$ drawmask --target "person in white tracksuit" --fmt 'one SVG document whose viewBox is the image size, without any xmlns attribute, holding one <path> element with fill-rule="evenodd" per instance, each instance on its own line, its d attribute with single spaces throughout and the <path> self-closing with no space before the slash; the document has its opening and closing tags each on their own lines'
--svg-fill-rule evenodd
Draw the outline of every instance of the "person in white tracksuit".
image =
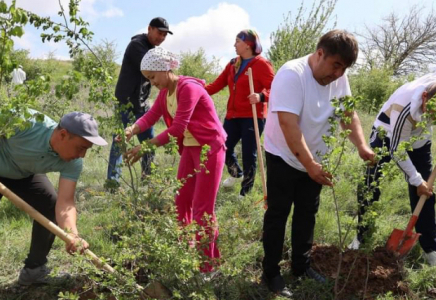
<svg viewBox="0 0 436 300">
<path fill-rule="evenodd" d="M 436 73 L 431 73 L 417 79 L 402 86 L 394 92 L 379 112 L 374 123 L 370 137 L 370 146 L 374 148 L 386 146 L 389 151 L 375 166 L 368 166 L 365 176 L 365 183 L 359 187 L 358 198 L 359 203 L 358 226 L 358 234 L 349 246 L 350 249 L 358 249 L 369 228 L 361 224 L 367 206 L 380 199 L 380 191 L 378 187 L 372 185 L 373 181 L 378 181 L 381 175 L 381 166 L 393 159 L 404 174 L 408 184 L 410 203 L 413 211 L 418 202 L 421 195 L 426 195 L 430 197 L 425 203 L 415 227 L 417 232 L 421 234 L 419 241 L 422 248 L 425 252 L 424 256 L 430 265 L 436 265 L 436 234 L 435 211 L 435 197 L 432 191 L 432 187 L 427 185 L 427 181 L 432 170 L 431 141 L 431 124 L 427 125 L 426 131 L 417 125 L 426 111 L 427 103 L 436 93 Z M 419 137 L 412 145 L 413 151 L 399 151 L 401 143 L 410 141 L 414 137 Z M 365 199 L 365 190 L 371 192 L 373 197 L 369 200 Z M 386 136 L 379 135 L 382 129 L 386 132 Z"/>
</svg>

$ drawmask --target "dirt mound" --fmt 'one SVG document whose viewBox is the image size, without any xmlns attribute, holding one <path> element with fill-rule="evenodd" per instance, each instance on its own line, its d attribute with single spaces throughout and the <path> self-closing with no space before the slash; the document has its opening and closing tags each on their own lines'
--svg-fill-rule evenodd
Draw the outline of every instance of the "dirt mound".
<svg viewBox="0 0 436 300">
<path fill-rule="evenodd" d="M 343 254 L 338 290 L 341 291 L 339 295 L 339 299 L 350 299 L 354 297 L 362 299 L 365 294 L 365 299 L 373 299 L 373 295 L 384 294 L 390 291 L 397 295 L 405 295 L 409 294 L 409 290 L 408 286 L 403 280 L 403 276 L 402 271 L 403 267 L 402 262 L 398 260 L 390 254 L 383 248 L 379 247 L 368 254 L 354 250 L 346 250 Z M 339 251 L 336 246 L 328 245 L 315 245 L 312 250 L 312 266 L 322 274 L 335 280 L 337 276 L 339 257 Z"/>
</svg>

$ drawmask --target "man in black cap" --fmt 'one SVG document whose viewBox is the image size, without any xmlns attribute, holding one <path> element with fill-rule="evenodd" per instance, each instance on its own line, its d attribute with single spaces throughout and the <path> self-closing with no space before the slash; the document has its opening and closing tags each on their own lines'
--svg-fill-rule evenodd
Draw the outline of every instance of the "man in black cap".
<svg viewBox="0 0 436 300">
<path fill-rule="evenodd" d="M 0 180 L 3 184 L 51 221 L 57 224 L 72 236 L 73 241 L 66 244 L 66 251 L 70 253 L 88 248 L 88 244 L 80 239 L 76 223 L 76 210 L 74 197 L 77 181 L 82 170 L 82 159 L 86 154 L 87 150 L 94 144 L 101 146 L 108 144 L 98 133 L 97 122 L 89 114 L 74 112 L 64 115 L 59 124 L 48 117 L 33 110 L 27 110 L 32 117 L 28 122 L 28 126 L 24 129 L 17 128 L 15 134 L 11 137 L 0 136 Z M 34 220 L 30 249 L 18 279 L 19 284 L 26 285 L 37 283 L 46 283 L 50 270 L 46 267 L 47 257 L 55 238 L 53 234 Z M 45 174 L 49 172 L 60 172 L 58 194 Z"/>
<path fill-rule="evenodd" d="M 124 128 L 138 119 L 150 108 L 147 99 L 150 93 L 151 86 L 149 81 L 143 76 L 140 70 L 140 64 L 143 57 L 149 50 L 161 44 L 165 39 L 168 33 L 173 34 L 169 29 L 168 23 L 164 18 L 158 17 L 151 20 L 149 25 L 147 34 L 140 34 L 133 36 L 125 51 L 118 81 L 116 86 L 115 95 L 118 100 L 121 118 Z M 108 186 L 113 187 L 113 184 L 118 185 L 121 172 L 120 166 L 122 162 L 120 150 L 115 141 L 113 141 L 110 153 L 107 176 L 107 180 Z M 143 175 L 150 173 L 150 164 L 153 158 L 153 154 L 147 153 L 142 157 L 141 167 Z M 155 137 L 153 136 L 153 127 L 138 135 L 139 142 Z"/>
</svg>

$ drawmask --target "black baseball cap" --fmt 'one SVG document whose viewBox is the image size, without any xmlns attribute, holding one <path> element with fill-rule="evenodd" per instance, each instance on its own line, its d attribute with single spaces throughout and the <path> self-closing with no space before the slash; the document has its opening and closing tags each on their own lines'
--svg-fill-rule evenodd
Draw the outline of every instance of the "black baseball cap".
<svg viewBox="0 0 436 300">
<path fill-rule="evenodd" d="M 153 19 L 150 22 L 149 26 L 158 28 L 160 31 L 164 31 L 170 33 L 168 34 L 173 34 L 169 29 L 169 25 L 167 21 L 163 18 L 161 17 L 157 17 Z"/>
</svg>

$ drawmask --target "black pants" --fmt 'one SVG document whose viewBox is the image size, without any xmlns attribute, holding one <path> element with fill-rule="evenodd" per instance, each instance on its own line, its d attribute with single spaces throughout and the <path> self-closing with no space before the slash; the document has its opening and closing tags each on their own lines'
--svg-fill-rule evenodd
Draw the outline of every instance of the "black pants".
<svg viewBox="0 0 436 300">
<path fill-rule="evenodd" d="M 244 176 L 241 186 L 240 194 L 245 195 L 253 188 L 256 170 L 257 150 L 253 118 L 236 118 L 234 119 L 225 119 L 223 126 L 228 136 L 226 142 L 226 157 L 225 161 L 229 174 L 233 177 L 239 178 Z M 238 161 L 234 149 L 236 145 L 241 139 L 242 149 L 243 171 L 238 163 Z M 257 119 L 260 137 L 264 128 L 264 119 Z"/>
<path fill-rule="evenodd" d="M 37 174 L 26 178 L 17 180 L 0 177 L 0 181 L 8 188 L 48 219 L 55 223 L 55 208 L 57 196 L 53 186 L 45 174 Z M 45 264 L 47 261 L 47 256 L 51 248 L 56 236 L 34 220 L 33 225 L 31 242 L 29 254 L 24 262 L 26 268 L 35 268 Z"/>
<path fill-rule="evenodd" d="M 264 216 L 263 239 L 263 243 L 265 255 L 263 262 L 263 269 L 267 278 L 272 278 L 280 273 L 279 263 L 282 257 L 283 246 L 284 242 L 286 224 L 292 205 L 294 205 L 294 210 L 292 218 L 292 229 L 291 233 L 292 251 L 291 259 L 292 271 L 297 276 L 302 274 L 310 265 L 310 255 L 312 246 L 316 216 L 319 205 L 319 197 L 322 186 L 311 179 L 307 173 L 298 170 L 290 166 L 281 158 L 266 152 L 267 172 L 268 208 Z"/>
<path fill-rule="evenodd" d="M 378 201 L 380 197 L 380 191 L 378 187 L 378 181 L 381 175 L 381 166 L 391 160 L 391 155 L 386 155 L 374 166 L 369 166 L 366 172 L 364 185 L 359 187 L 358 198 L 359 205 L 358 218 L 358 240 L 363 241 L 364 236 L 369 227 L 360 225 L 364 214 L 368 205 L 371 205 L 374 201 Z M 434 193 L 430 198 L 426 200 L 415 226 L 416 232 L 421 233 L 419 240 L 422 249 L 426 252 L 436 251 L 436 234 L 435 211 L 435 197 Z M 408 152 L 410 158 L 418 173 L 420 173 L 424 180 L 428 180 L 432 170 L 431 169 L 432 160 L 431 153 L 431 143 L 429 143 L 418 149 Z M 380 139 L 377 134 L 374 128 L 370 138 L 372 148 L 385 146 L 390 150 L 390 142 L 389 138 Z M 410 203 L 412 212 L 415 208 L 419 200 L 417 193 L 417 187 L 409 184 L 408 186 Z M 363 195 L 367 192 L 372 193 L 372 197 L 367 201 Z M 370 186 L 375 180 L 377 183 L 376 187 Z"/>
</svg>

